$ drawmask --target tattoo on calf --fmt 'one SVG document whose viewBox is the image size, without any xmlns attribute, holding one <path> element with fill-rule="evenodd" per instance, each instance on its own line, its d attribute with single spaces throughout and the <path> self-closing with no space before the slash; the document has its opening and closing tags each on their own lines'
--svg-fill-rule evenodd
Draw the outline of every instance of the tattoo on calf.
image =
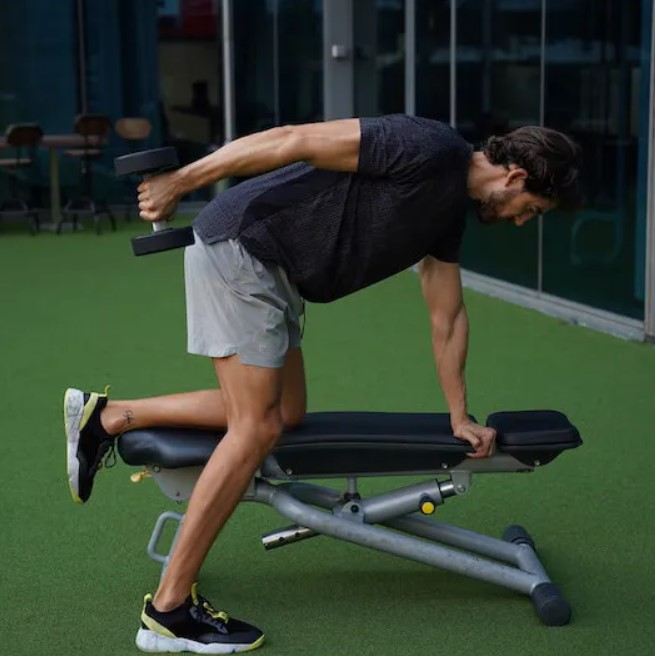
<svg viewBox="0 0 655 656">
<path fill-rule="evenodd" d="M 127 427 L 128 427 L 133 423 L 134 419 L 134 415 L 132 411 L 130 410 L 126 410 L 123 414 Z"/>
</svg>

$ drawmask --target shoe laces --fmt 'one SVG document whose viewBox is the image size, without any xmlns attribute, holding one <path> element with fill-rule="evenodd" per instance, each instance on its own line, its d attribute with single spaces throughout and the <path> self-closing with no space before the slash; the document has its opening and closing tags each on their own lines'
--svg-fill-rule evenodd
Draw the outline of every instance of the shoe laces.
<svg viewBox="0 0 655 656">
<path fill-rule="evenodd" d="M 208 601 L 201 597 L 202 604 L 202 608 L 212 619 L 216 620 L 220 620 L 227 624 L 229 620 L 229 615 L 224 611 L 217 611 Z"/>
<path fill-rule="evenodd" d="M 220 620 L 226 624 L 229 620 L 229 615 L 223 611 L 217 611 L 208 600 L 199 594 L 197 590 L 197 583 L 192 584 L 191 596 L 192 602 L 194 606 L 214 620 Z"/>
</svg>

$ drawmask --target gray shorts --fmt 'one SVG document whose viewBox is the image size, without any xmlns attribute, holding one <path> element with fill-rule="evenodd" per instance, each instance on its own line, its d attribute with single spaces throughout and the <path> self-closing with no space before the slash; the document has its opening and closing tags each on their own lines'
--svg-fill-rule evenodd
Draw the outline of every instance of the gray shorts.
<svg viewBox="0 0 655 656">
<path fill-rule="evenodd" d="M 287 350 L 301 344 L 301 316 L 305 307 L 296 287 L 289 280 L 284 270 L 277 265 L 265 264 L 249 254 L 237 240 L 229 240 L 207 245 L 196 235 L 196 243 L 185 250 L 185 275 L 188 341 L 189 353 L 219 358 L 238 354 L 243 364 L 276 368 L 282 367 Z"/>
</svg>

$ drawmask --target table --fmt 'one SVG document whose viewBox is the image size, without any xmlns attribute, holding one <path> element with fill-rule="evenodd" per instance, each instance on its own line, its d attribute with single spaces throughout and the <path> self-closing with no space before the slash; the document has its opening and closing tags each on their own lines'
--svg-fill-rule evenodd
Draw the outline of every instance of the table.
<svg viewBox="0 0 655 656">
<path fill-rule="evenodd" d="M 106 143 L 106 139 L 97 137 L 89 137 L 85 140 L 83 136 L 76 133 L 71 134 L 52 134 L 44 135 L 39 144 L 40 147 L 47 147 L 49 151 L 50 198 L 52 222 L 57 226 L 63 221 L 59 181 L 59 168 L 58 149 L 63 148 L 83 148 L 86 143 L 93 146 L 98 146 Z M 0 137 L 0 150 L 10 148 L 7 144 L 5 136 Z"/>
</svg>

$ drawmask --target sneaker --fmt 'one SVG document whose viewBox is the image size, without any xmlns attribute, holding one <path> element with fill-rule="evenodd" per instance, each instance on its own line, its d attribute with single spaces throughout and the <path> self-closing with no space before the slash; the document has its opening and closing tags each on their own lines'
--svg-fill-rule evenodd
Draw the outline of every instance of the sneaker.
<svg viewBox="0 0 655 656">
<path fill-rule="evenodd" d="M 242 621 L 230 617 L 224 612 L 216 611 L 209 602 L 197 593 L 197 583 L 194 583 L 190 594 L 181 605 L 169 612 L 159 612 L 152 606 L 152 594 L 145 595 L 141 618 L 141 626 L 136 637 L 136 645 L 140 650 L 150 653 L 170 653 L 189 652 L 203 654 L 229 654 L 254 650 L 263 644 L 265 637 L 261 630 Z"/>
<path fill-rule="evenodd" d="M 68 388 L 64 398 L 64 415 L 67 444 L 67 468 L 70 491 L 74 501 L 81 504 L 86 502 L 90 497 L 95 475 L 102 466 L 102 461 L 109 450 L 115 463 L 114 438 L 105 431 L 100 421 L 100 413 L 107 403 L 107 389 L 104 394 L 86 393 L 76 389 Z"/>
</svg>

